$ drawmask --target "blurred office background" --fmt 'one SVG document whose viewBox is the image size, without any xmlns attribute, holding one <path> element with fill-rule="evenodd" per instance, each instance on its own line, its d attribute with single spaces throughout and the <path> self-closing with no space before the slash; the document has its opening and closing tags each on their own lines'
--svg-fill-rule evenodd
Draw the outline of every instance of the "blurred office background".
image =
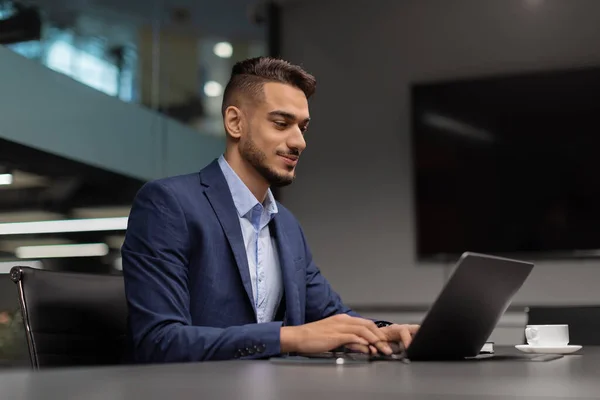
<svg viewBox="0 0 600 400">
<path fill-rule="evenodd" d="M 239 59 L 268 54 L 270 5 L 243 0 L 220 2 L 198 1 L 4 1 L 0 2 L 0 85 L 2 108 L 0 163 L 0 250 L 4 263 L 24 259 L 46 268 L 108 273 L 120 270 L 119 250 L 123 240 L 130 204 L 137 190 L 147 180 L 199 169 L 222 151 L 224 135 L 220 114 L 222 92 L 233 64 Z M 8 225 L 23 222 L 27 225 Z"/>
<path fill-rule="evenodd" d="M 0 255 L 4 274 L 15 264 L 49 269 L 118 274 L 126 220 L 134 194 L 146 180 L 199 170 L 219 155 L 225 142 L 219 108 L 231 66 L 238 60 L 257 55 L 277 55 L 299 64 L 318 77 L 318 90 L 311 103 L 312 123 L 295 184 L 278 192 L 278 197 L 302 223 L 318 265 L 347 303 L 366 314 L 388 319 L 418 321 L 444 284 L 462 250 L 514 255 L 537 262 L 536 267 L 494 335 L 498 343 L 520 341 L 525 305 L 570 304 L 598 304 L 600 226 L 597 211 L 596 147 L 594 115 L 600 115 L 600 2 L 593 0 L 288 0 L 269 2 L 250 0 L 196 1 L 186 0 L 39 0 L 0 2 Z"/>
</svg>

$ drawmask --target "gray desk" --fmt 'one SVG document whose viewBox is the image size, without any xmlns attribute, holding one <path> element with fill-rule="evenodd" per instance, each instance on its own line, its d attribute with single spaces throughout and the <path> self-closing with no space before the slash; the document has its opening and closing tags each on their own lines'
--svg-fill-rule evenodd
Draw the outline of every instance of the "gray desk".
<svg viewBox="0 0 600 400">
<path fill-rule="evenodd" d="M 0 373 L 0 399 L 95 399 L 138 399 L 142 400 L 167 399 L 240 399 L 257 400 L 280 399 L 293 400 L 306 398 L 310 400 L 397 399 L 546 399 L 569 398 L 587 399 L 600 397 L 600 348 L 584 348 L 580 355 L 566 356 L 562 359 L 546 362 L 535 362 L 496 360 L 435 363 L 415 362 L 408 364 L 397 362 L 380 362 L 348 366 L 322 365 L 277 365 L 267 361 L 237 361 L 168 365 L 102 368 L 70 369 L 38 372 L 22 371 Z"/>
</svg>

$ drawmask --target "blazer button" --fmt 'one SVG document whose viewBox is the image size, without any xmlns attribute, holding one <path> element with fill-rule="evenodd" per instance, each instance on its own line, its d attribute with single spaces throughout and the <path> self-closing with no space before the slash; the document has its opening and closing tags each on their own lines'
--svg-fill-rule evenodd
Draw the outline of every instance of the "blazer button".
<svg viewBox="0 0 600 400">
<path fill-rule="evenodd" d="M 256 351 L 255 348 L 251 347 L 247 348 L 246 347 L 246 352 L 250 355 L 254 355 Z"/>
<path fill-rule="evenodd" d="M 259 344 L 261 345 L 255 346 L 258 353 L 262 353 L 266 350 L 266 346 L 263 344 Z"/>
</svg>

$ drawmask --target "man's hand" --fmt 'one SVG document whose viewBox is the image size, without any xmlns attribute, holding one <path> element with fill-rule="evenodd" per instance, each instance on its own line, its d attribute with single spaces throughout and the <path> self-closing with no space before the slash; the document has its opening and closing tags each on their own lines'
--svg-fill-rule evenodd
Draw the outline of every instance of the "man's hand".
<svg viewBox="0 0 600 400">
<path fill-rule="evenodd" d="M 384 333 L 386 337 L 388 342 L 398 342 L 402 344 L 404 348 L 408 348 L 410 346 L 413 337 L 417 332 L 420 327 L 419 325 L 397 324 L 393 324 L 388 326 L 380 328 Z"/>
<path fill-rule="evenodd" d="M 420 326 L 418 325 L 407 325 L 394 324 L 387 326 L 378 329 L 385 335 L 386 341 L 392 348 L 394 353 L 399 353 L 401 350 L 409 347 L 412 341 L 412 337 L 416 334 Z M 359 344 L 352 344 L 348 345 L 348 348 L 354 351 L 365 353 L 377 354 L 378 349 L 372 345 L 367 346 L 361 343 Z"/>
<path fill-rule="evenodd" d="M 281 327 L 281 353 L 291 352 L 312 353 L 326 352 L 341 346 L 358 346 L 368 352 L 370 347 L 389 356 L 393 352 L 388 342 L 393 342 L 399 335 L 399 329 L 385 330 L 376 326 L 374 322 L 363 318 L 352 317 L 346 314 L 339 314 L 319 321 L 299 326 Z"/>
</svg>

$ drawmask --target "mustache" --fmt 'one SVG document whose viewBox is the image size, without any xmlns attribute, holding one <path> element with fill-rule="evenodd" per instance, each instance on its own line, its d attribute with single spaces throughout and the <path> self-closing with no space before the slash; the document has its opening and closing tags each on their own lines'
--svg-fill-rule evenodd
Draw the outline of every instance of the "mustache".
<svg viewBox="0 0 600 400">
<path fill-rule="evenodd" d="M 276 154 L 282 156 L 294 156 L 299 157 L 300 155 L 300 151 L 297 149 L 290 149 L 290 150 L 286 152 L 282 151 L 277 151 Z"/>
</svg>

